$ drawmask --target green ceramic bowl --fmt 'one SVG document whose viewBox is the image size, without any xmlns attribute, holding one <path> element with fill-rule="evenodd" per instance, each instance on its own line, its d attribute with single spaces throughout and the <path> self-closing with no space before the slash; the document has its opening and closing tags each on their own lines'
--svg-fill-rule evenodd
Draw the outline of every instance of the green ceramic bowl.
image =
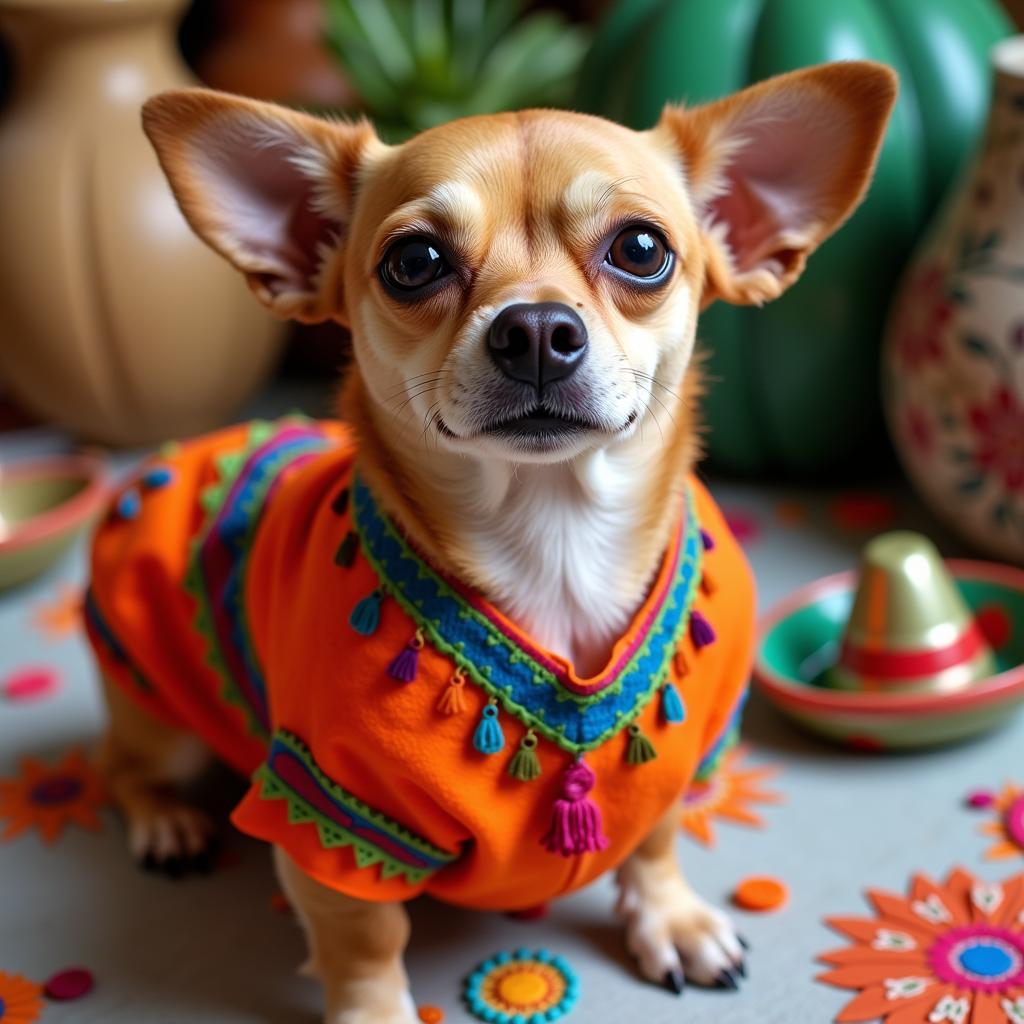
<svg viewBox="0 0 1024 1024">
<path fill-rule="evenodd" d="M 963 691 L 931 693 L 848 692 L 824 687 L 823 674 L 835 662 L 854 597 L 857 578 L 853 571 L 824 578 L 800 590 L 772 610 L 761 623 L 754 677 L 757 688 L 783 712 L 808 729 L 853 747 L 878 750 L 922 747 L 960 740 L 1002 724 L 1024 700 L 1024 570 L 990 563 L 952 560 L 946 563 L 959 589 L 996 652 L 996 672 Z"/>
<path fill-rule="evenodd" d="M 104 464 L 96 458 L 82 455 L 39 458 L 0 466 L 0 589 L 24 582 L 39 574 L 64 554 L 103 506 L 107 490 Z"/>
</svg>

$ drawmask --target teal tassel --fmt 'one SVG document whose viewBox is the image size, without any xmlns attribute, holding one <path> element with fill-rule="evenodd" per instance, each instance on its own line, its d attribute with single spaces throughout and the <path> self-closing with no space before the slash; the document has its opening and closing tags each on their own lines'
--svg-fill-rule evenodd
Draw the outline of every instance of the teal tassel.
<svg viewBox="0 0 1024 1024">
<path fill-rule="evenodd" d="M 376 632 L 379 625 L 381 603 L 384 595 L 380 589 L 375 591 L 357 603 L 350 616 L 350 624 L 355 631 L 361 635 L 368 636 Z"/>
<path fill-rule="evenodd" d="M 473 744 L 476 750 L 483 754 L 490 755 L 500 752 L 504 747 L 504 736 L 498 718 L 498 709 L 493 697 L 490 702 L 484 707 L 481 720 L 474 734 Z"/>
<path fill-rule="evenodd" d="M 685 709 L 681 698 L 675 686 L 670 682 L 666 682 L 661 691 L 661 709 L 664 720 L 669 723 L 682 723 L 685 719 Z"/>
</svg>

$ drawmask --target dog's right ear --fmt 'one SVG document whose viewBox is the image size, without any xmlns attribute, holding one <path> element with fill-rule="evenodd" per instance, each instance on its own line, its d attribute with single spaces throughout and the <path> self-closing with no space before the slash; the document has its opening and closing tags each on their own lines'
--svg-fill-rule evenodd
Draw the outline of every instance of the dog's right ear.
<svg viewBox="0 0 1024 1024">
<path fill-rule="evenodd" d="M 259 300 L 278 316 L 312 322 L 345 317 L 339 263 L 359 174 L 369 161 L 386 150 L 367 121 L 330 122 L 273 105 L 202 89 L 164 92 L 149 100 L 142 110 L 143 125 L 183 213 L 196 234 L 243 273 Z"/>
</svg>

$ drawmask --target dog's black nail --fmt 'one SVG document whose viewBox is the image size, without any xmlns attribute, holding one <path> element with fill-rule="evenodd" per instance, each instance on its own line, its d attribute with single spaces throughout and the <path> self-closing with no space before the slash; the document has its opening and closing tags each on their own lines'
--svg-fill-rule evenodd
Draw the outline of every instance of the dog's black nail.
<svg viewBox="0 0 1024 1024">
<path fill-rule="evenodd" d="M 154 872 L 158 870 L 159 866 L 153 852 L 147 852 L 142 858 L 137 861 L 138 865 L 143 871 L 150 872 Z"/>
<path fill-rule="evenodd" d="M 686 987 L 685 977 L 682 971 L 677 969 L 671 969 L 665 973 L 663 980 L 664 986 L 670 991 L 677 995 L 682 995 Z"/>
<path fill-rule="evenodd" d="M 735 971 L 739 974 L 741 978 L 746 979 L 747 977 L 747 969 L 745 960 L 741 959 L 735 966 Z"/>
<path fill-rule="evenodd" d="M 739 989 L 739 984 L 736 973 L 733 970 L 725 969 L 718 975 L 716 980 L 719 987 L 725 989 L 735 991 Z"/>
<path fill-rule="evenodd" d="M 210 873 L 212 869 L 212 860 L 209 851 L 204 851 L 192 857 L 190 864 L 190 868 L 197 873 L 205 875 Z"/>
<path fill-rule="evenodd" d="M 168 877 L 174 880 L 180 879 L 183 875 L 185 871 L 185 864 L 182 858 L 174 856 L 162 862 L 161 868 Z"/>
<path fill-rule="evenodd" d="M 750 951 L 750 945 L 748 941 L 742 936 L 737 936 L 737 940 L 742 948 L 746 951 Z"/>
</svg>

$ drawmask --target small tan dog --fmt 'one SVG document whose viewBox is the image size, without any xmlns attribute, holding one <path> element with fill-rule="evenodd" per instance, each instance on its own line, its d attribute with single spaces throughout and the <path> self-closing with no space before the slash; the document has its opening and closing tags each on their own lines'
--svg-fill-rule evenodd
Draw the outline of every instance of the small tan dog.
<svg viewBox="0 0 1024 1024">
<path fill-rule="evenodd" d="M 377 584 L 348 544 L 348 521 L 374 567 L 385 557 L 373 545 L 396 542 L 423 559 L 417 581 L 442 579 L 466 585 L 462 620 L 520 630 L 537 644 L 535 683 L 550 669 L 577 697 L 620 651 L 620 640 L 668 573 L 697 588 L 695 535 L 678 516 L 698 447 L 691 401 L 701 390 L 692 358 L 698 312 L 714 300 L 756 305 L 776 298 L 799 277 L 809 255 L 844 221 L 865 193 L 896 92 L 895 74 L 874 63 L 840 63 L 794 72 L 692 111 L 668 106 L 655 129 L 639 133 L 593 117 L 543 109 L 456 121 L 391 148 L 368 125 L 327 122 L 277 107 L 201 90 L 166 93 L 146 104 L 143 122 L 182 209 L 197 234 L 242 272 L 260 301 L 279 317 L 347 324 L 356 354 L 341 406 L 357 437 L 359 474 L 323 514 L 331 550 L 344 537 L 332 572 Z M 518 714 L 512 683 L 500 692 L 417 614 L 417 603 L 383 579 L 369 600 L 343 609 L 352 624 L 335 669 L 345 676 L 348 728 L 361 729 L 358 686 L 381 687 L 382 701 L 415 671 L 453 682 L 447 698 L 423 697 L 423 678 L 401 690 L 403 732 L 380 740 L 372 771 L 354 772 L 287 737 L 271 748 L 272 796 L 286 795 L 304 814 L 273 828 L 316 838 L 311 821 L 334 826 L 335 849 L 278 843 L 277 869 L 311 941 L 311 964 L 325 985 L 328 1024 L 415 1024 L 401 959 L 409 928 L 401 900 L 426 889 L 473 906 L 530 905 L 616 867 L 628 940 L 644 976 L 679 993 L 687 980 L 736 987 L 744 954 L 729 919 L 694 895 L 676 865 L 677 800 L 726 722 L 747 669 L 753 603 L 749 585 L 725 599 L 691 588 L 671 624 L 672 642 L 655 679 L 617 719 L 629 772 L 609 767 L 613 739 L 548 727 L 570 698 L 562 694 L 545 717 Z M 203 851 L 210 825 L 169 787 L 199 770 L 188 715 L 160 719 L 110 684 L 111 728 L 103 756 L 110 789 L 129 823 L 135 855 L 175 866 Z M 291 566 L 319 544 L 321 518 L 297 526 L 273 515 L 265 526 L 284 597 L 250 594 L 253 620 L 285 630 L 292 605 L 320 615 Z M 465 732 L 470 713 L 480 727 L 457 746 L 456 775 L 516 826 L 500 850 L 457 788 L 419 763 L 408 774 L 398 753 L 415 719 L 438 745 Z M 319 663 L 278 684 L 273 637 L 263 647 L 274 729 L 306 713 Z M 361 638 L 379 629 L 415 629 L 406 659 L 363 681 Z M 98 616 L 117 620 L 116 599 L 96 583 L 92 635 L 125 665 L 143 620 L 119 623 L 124 651 Z M 372 774 L 382 792 L 373 820 L 391 844 L 358 844 L 351 796 Z M 697 496 L 695 507 L 725 559 L 741 560 L 708 498 Z M 147 597 L 168 630 L 180 607 L 149 567 Z M 497 712 L 521 749 L 508 771 L 529 784 L 518 790 L 492 755 L 504 745 Z M 98 575 L 141 544 L 120 533 L 116 557 L 97 549 Z M 712 641 L 715 616 L 725 660 L 687 666 Z M 711 665 L 726 683 L 689 686 L 687 674 Z M 403 794 L 412 789 L 432 809 L 411 822 Z M 392 867 L 359 899 L 372 860 Z M 160 512 L 159 530 L 197 534 Z M 704 737 L 689 744 L 671 739 L 699 726 Z M 539 844 L 552 798 L 556 825 Z M 302 528 L 291 549 L 272 539 Z M 548 888 L 540 861 L 562 872 Z M 251 816 L 245 828 L 278 840 Z M 316 460 L 294 478 L 318 473 Z M 634 685 L 624 669 L 616 687 Z"/>
</svg>

